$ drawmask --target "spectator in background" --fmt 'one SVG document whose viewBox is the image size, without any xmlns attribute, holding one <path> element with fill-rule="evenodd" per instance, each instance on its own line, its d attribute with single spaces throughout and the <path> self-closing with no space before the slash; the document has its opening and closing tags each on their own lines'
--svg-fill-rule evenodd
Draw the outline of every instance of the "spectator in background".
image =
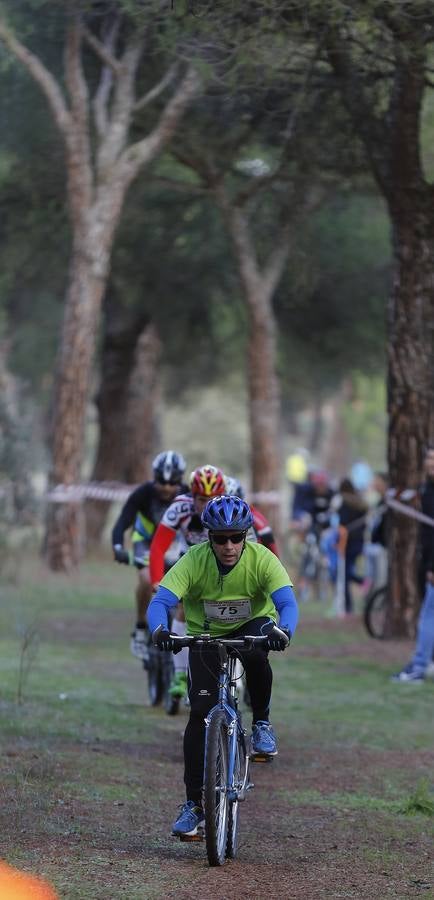
<svg viewBox="0 0 434 900">
<path fill-rule="evenodd" d="M 422 524 L 420 532 L 420 553 L 419 572 L 420 586 L 424 588 L 423 600 L 418 620 L 417 637 L 415 651 L 409 663 L 398 673 L 392 676 L 392 681 L 400 683 L 422 683 L 425 679 L 428 669 L 431 665 L 434 653 L 434 528 L 427 524 Z M 426 453 L 424 462 L 425 480 L 421 490 L 421 510 L 425 515 L 434 520 L 434 449 L 429 449 Z"/>
<path fill-rule="evenodd" d="M 327 472 L 320 468 L 310 468 L 307 480 L 295 485 L 292 508 L 291 525 L 298 530 L 306 530 L 310 528 L 321 530 L 328 525 L 328 515 L 333 493 Z"/>
<path fill-rule="evenodd" d="M 308 475 L 308 467 L 309 451 L 305 448 L 302 447 L 297 449 L 287 457 L 286 464 L 286 473 L 289 484 L 294 488 L 296 485 L 306 482 Z"/>
<path fill-rule="evenodd" d="M 320 552 L 323 537 L 330 524 L 330 506 L 334 493 L 329 480 L 328 473 L 321 468 L 311 467 L 309 471 L 307 481 L 294 485 L 294 492 L 292 510 L 292 519 L 289 524 L 292 534 L 296 533 L 298 540 L 298 547 L 295 551 L 293 563 L 298 569 L 297 583 L 299 594 L 301 600 L 308 599 L 312 586 L 316 582 L 319 569 Z"/>
<path fill-rule="evenodd" d="M 341 481 L 338 493 L 333 501 L 333 506 L 338 515 L 341 538 L 342 541 L 342 529 L 345 529 L 345 614 L 353 613 L 353 600 L 351 590 L 351 582 L 362 583 L 364 578 L 356 572 L 356 566 L 358 559 L 363 553 L 366 518 L 368 507 L 361 493 L 355 488 L 353 483 L 348 477 Z"/>
<path fill-rule="evenodd" d="M 377 587 L 385 583 L 387 578 L 387 552 L 388 532 L 389 512 L 385 503 L 389 482 L 387 474 L 378 471 L 374 476 L 371 487 L 378 499 L 370 514 L 369 537 L 365 545 L 366 571 L 367 588 Z"/>
<path fill-rule="evenodd" d="M 378 511 L 376 516 L 374 516 L 373 522 L 371 528 L 371 543 L 380 544 L 384 547 L 387 547 L 388 509 L 384 508 L 386 495 L 389 485 L 388 475 L 386 473 L 376 472 L 371 486 L 378 496 L 376 507 Z"/>
</svg>

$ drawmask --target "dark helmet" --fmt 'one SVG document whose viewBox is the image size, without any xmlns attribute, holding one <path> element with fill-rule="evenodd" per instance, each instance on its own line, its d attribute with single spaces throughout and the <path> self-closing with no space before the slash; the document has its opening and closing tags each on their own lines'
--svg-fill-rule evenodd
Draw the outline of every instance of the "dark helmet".
<svg viewBox="0 0 434 900">
<path fill-rule="evenodd" d="M 249 505 L 242 499 L 236 496 L 230 495 L 224 495 L 213 498 L 209 501 L 202 513 L 201 517 L 202 525 L 212 531 L 225 531 L 229 530 L 238 531 L 246 531 L 253 525 L 253 517 Z"/>
<path fill-rule="evenodd" d="M 162 484 L 176 484 L 181 483 L 186 468 L 186 464 L 183 456 L 175 451 L 166 451 L 158 454 L 153 461 L 152 466 L 155 481 Z"/>
</svg>

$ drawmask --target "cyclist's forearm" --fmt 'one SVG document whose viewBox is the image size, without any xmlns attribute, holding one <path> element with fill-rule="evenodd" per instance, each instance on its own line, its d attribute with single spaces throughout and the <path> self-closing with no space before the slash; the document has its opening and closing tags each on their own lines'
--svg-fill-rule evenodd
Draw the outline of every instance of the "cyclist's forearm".
<svg viewBox="0 0 434 900">
<path fill-rule="evenodd" d="M 292 637 L 296 629 L 298 620 L 298 607 L 295 595 L 293 589 L 289 586 L 285 586 L 273 592 L 271 596 L 275 606 L 279 614 L 279 625 L 290 632 Z"/>
<path fill-rule="evenodd" d="M 161 624 L 164 628 L 168 628 L 169 618 L 169 611 L 178 605 L 180 599 L 171 591 L 166 588 L 161 586 L 150 603 L 148 608 L 147 615 L 148 623 L 151 633 Z"/>
</svg>

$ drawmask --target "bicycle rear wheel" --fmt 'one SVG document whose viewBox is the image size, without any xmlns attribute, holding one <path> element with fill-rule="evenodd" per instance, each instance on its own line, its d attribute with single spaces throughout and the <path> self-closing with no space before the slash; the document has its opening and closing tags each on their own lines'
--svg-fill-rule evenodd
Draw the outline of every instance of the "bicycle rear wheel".
<svg viewBox="0 0 434 900">
<path fill-rule="evenodd" d="M 386 586 L 382 586 L 370 593 L 366 599 L 364 609 L 363 618 L 365 626 L 370 636 L 376 639 L 384 639 L 386 611 Z"/>
<path fill-rule="evenodd" d="M 149 658 L 147 670 L 148 690 L 149 699 L 151 706 L 156 706 L 161 703 L 163 695 L 163 677 L 161 656 L 161 652 L 157 647 L 150 646 L 149 651 Z"/>
<path fill-rule="evenodd" d="M 228 780 L 228 742 L 226 718 L 223 710 L 217 709 L 212 715 L 207 729 L 205 767 L 204 774 L 204 803 L 206 846 L 208 859 L 210 866 L 218 866 L 223 864 L 225 860 L 228 834 L 229 810 L 229 804 L 227 792 Z"/>
</svg>

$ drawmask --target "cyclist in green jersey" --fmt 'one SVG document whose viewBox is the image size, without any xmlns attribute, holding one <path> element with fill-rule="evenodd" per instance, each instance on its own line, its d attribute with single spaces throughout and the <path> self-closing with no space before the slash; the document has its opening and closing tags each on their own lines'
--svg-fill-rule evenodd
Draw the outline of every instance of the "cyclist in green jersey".
<svg viewBox="0 0 434 900">
<path fill-rule="evenodd" d="M 275 554 L 263 545 L 246 540 L 247 531 L 252 526 L 253 517 L 249 505 L 239 497 L 224 495 L 209 500 L 202 514 L 202 522 L 208 530 L 209 541 L 190 548 L 165 576 L 148 609 L 148 621 L 154 642 L 163 650 L 173 650 L 175 645 L 168 629 L 169 611 L 183 600 L 188 634 L 197 635 L 206 632 L 213 636 L 267 635 L 271 626 L 278 621 L 280 631 L 278 636 L 269 640 L 269 649 L 284 650 L 295 631 L 298 617 L 297 604 L 287 572 Z M 172 829 L 175 835 L 194 835 L 203 822 L 202 790 L 205 731 L 204 718 L 217 701 L 218 691 L 217 677 L 218 657 L 214 652 L 202 653 L 193 647 L 189 653 L 189 687 L 190 715 L 184 737 L 185 782 L 187 798 Z M 268 649 L 257 647 L 240 653 L 252 705 L 251 755 L 277 755 L 277 742 L 269 720 L 272 680 L 272 672 L 268 659 Z"/>
</svg>

